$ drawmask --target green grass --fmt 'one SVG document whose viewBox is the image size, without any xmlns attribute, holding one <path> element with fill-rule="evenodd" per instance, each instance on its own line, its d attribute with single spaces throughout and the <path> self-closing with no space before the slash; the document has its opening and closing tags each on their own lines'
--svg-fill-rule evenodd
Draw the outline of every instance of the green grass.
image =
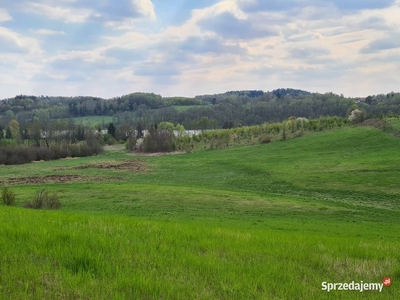
<svg viewBox="0 0 400 300">
<path fill-rule="evenodd" d="M 11 299 L 277 299 L 395 299 L 400 293 L 400 239 L 399 194 L 400 140 L 375 128 L 357 127 L 307 135 L 298 139 L 257 146 L 156 157 L 136 157 L 115 149 L 100 156 L 0 168 L 0 181 L 6 183 L 14 177 L 11 189 L 15 192 L 18 207 L 32 199 L 37 189 L 44 188 L 59 193 L 64 210 L 56 212 L 37 211 L 0 206 L 0 298 Z M 390 276 L 395 283 L 381 292 L 333 291 L 329 293 L 321 290 L 321 282 L 381 282 L 384 276 Z M 19 184 L 14 178 L 44 177 L 51 175 L 79 175 L 77 182 L 61 183 L 46 181 L 36 184 Z M 117 168 L 120 164 L 129 160 L 141 168 Z M 110 165 L 116 168 L 93 168 L 99 165 Z M 78 166 L 93 166 L 83 169 Z"/>
<path fill-rule="evenodd" d="M 74 120 L 76 123 L 80 123 L 87 124 L 91 126 L 96 126 L 103 123 L 103 122 L 106 124 L 113 122 L 113 117 L 109 116 L 87 116 L 85 117 L 80 117 L 74 118 Z"/>
</svg>

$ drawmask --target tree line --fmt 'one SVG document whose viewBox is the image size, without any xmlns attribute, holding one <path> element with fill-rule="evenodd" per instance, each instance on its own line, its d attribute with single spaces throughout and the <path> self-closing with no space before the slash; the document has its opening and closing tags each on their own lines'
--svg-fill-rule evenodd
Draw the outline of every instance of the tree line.
<svg viewBox="0 0 400 300">
<path fill-rule="evenodd" d="M 12 120 L 5 129 L 0 125 L 0 165 L 22 164 L 34 161 L 59 159 L 69 157 L 80 157 L 100 154 L 103 150 L 103 137 L 100 132 L 96 132 L 93 128 L 83 126 L 72 121 L 56 121 L 44 123 L 36 120 L 20 125 L 17 120 Z"/>
<path fill-rule="evenodd" d="M 293 116 L 311 119 L 327 116 L 347 117 L 355 104 L 369 116 L 395 115 L 400 113 L 400 93 L 391 92 L 387 94 L 371 95 L 365 98 L 350 98 L 332 93 L 322 94 L 293 89 L 279 89 L 267 92 L 257 90 L 245 91 L 232 91 L 220 94 L 196 96 L 192 98 L 182 97 L 165 97 L 152 93 L 135 93 L 109 99 L 104 99 L 96 97 L 57 97 L 20 95 L 10 99 L 0 100 L 0 125 L 6 128 L 11 121 L 15 120 L 20 124 L 35 122 L 46 123 L 56 120 L 65 120 L 72 118 L 91 116 L 111 116 L 115 125 L 129 124 L 135 127 L 140 122 L 146 127 L 163 122 L 171 122 L 175 124 L 181 124 L 187 129 L 211 129 L 258 125 L 267 122 L 280 122 Z M 100 129 L 106 129 L 108 123 L 102 123 Z"/>
</svg>

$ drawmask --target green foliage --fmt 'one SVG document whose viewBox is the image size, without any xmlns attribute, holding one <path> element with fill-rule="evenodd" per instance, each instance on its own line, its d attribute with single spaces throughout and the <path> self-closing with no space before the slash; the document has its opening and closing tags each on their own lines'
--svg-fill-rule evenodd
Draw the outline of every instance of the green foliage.
<svg viewBox="0 0 400 300">
<path fill-rule="evenodd" d="M 100 154 L 103 152 L 103 148 L 97 140 L 93 140 L 87 139 L 87 141 L 83 141 L 75 144 L 66 143 L 58 144 L 51 144 L 47 147 L 38 147 L 22 145 L 15 145 L 15 144 L 0 146 L 0 164 L 9 165 L 29 163 L 33 161 L 39 161 L 43 160 L 45 161 L 69 157 L 81 157 Z"/>
<path fill-rule="evenodd" d="M 156 128 L 152 126 L 143 140 L 143 151 L 148 153 L 161 152 L 170 152 L 176 150 L 175 137 L 173 132 L 166 130 Z"/>
<path fill-rule="evenodd" d="M 365 112 L 359 109 L 354 109 L 350 114 L 349 118 L 348 118 L 350 122 L 352 122 L 354 124 L 358 123 L 362 123 L 365 119 Z"/>
<path fill-rule="evenodd" d="M 131 152 L 135 150 L 136 150 L 137 143 L 137 139 L 135 137 L 132 137 L 128 138 L 125 144 L 126 149 Z"/>
<path fill-rule="evenodd" d="M 11 134 L 11 137 L 16 140 L 19 140 L 21 138 L 20 131 L 20 127 L 19 123 L 15 120 L 13 120 L 8 124 L 8 128 Z"/>
<path fill-rule="evenodd" d="M 202 101 L 199 99 L 183 97 L 166 97 L 164 98 L 163 99 L 164 105 L 169 106 L 189 106 L 202 105 Z"/>
<path fill-rule="evenodd" d="M 61 203 L 59 199 L 59 196 L 55 193 L 51 194 L 45 189 L 41 189 L 36 192 L 36 193 L 34 198 L 32 202 L 29 202 L 24 205 L 25 208 L 52 210 L 62 209 L 61 208 Z"/>
<path fill-rule="evenodd" d="M 117 127 L 117 128 L 115 131 L 115 136 L 116 140 L 122 141 L 126 141 L 130 138 L 135 138 L 136 136 L 135 130 L 133 126 L 125 123 Z"/>
<path fill-rule="evenodd" d="M 3 204 L 9 206 L 14 206 L 15 204 L 15 200 L 16 196 L 15 196 L 14 192 L 11 191 L 8 187 L 4 187 L 2 190 L 2 196 L 1 196 Z"/>
<path fill-rule="evenodd" d="M 232 128 L 230 129 L 204 131 L 200 134 L 194 135 L 190 137 L 178 137 L 176 143 L 177 149 L 186 151 L 191 150 L 189 152 L 207 149 L 211 150 L 218 149 L 267 143 L 279 140 L 286 140 L 300 137 L 309 132 L 331 130 L 336 128 L 340 128 L 348 123 L 348 120 L 338 117 L 325 117 L 320 119 L 310 120 L 303 118 L 292 118 L 287 121 L 280 123 L 265 123 L 261 125 L 253 126 Z"/>
<path fill-rule="evenodd" d="M 114 138 L 109 134 L 108 133 L 103 135 L 103 140 L 105 144 L 110 145 L 114 145 L 116 142 Z"/>
<path fill-rule="evenodd" d="M 8 126 L 6 130 L 5 137 L 7 139 L 12 139 L 13 138 L 11 130 Z"/>
<path fill-rule="evenodd" d="M 158 124 L 158 129 L 160 130 L 164 130 L 168 131 L 172 133 L 175 129 L 175 125 L 171 122 L 162 122 Z"/>
<path fill-rule="evenodd" d="M 107 128 L 108 134 L 114 138 L 115 138 L 116 127 L 115 127 L 113 123 L 110 123 Z"/>
</svg>

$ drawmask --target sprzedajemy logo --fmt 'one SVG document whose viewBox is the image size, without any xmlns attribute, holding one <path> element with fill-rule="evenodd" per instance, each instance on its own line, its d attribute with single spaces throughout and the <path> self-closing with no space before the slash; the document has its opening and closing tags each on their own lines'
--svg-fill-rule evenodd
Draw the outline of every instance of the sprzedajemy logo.
<svg viewBox="0 0 400 300">
<path fill-rule="evenodd" d="M 354 281 L 346 283 L 334 283 L 322 282 L 322 290 L 325 291 L 329 292 L 334 291 L 357 291 L 361 292 L 368 291 L 377 291 L 382 292 L 384 286 L 388 287 L 392 285 L 392 279 L 389 277 L 385 277 L 382 281 L 382 283 L 367 283 L 362 281 L 360 282 L 354 282 Z"/>
</svg>

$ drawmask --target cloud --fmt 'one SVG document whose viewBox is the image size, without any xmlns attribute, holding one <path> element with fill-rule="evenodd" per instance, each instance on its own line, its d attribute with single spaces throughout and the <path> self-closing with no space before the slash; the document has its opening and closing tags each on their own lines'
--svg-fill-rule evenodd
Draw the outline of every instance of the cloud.
<svg viewBox="0 0 400 300">
<path fill-rule="evenodd" d="M 331 53 L 328 49 L 317 47 L 300 47 L 298 48 L 293 48 L 289 49 L 289 54 L 288 58 L 298 59 L 302 60 L 307 59 L 314 59 L 318 58 L 322 56 L 327 56 Z"/>
<path fill-rule="evenodd" d="M 194 53 L 212 53 L 220 55 L 235 54 L 245 54 L 246 50 L 236 43 L 234 44 L 226 44 L 223 40 L 216 38 L 209 38 L 205 37 L 191 36 L 186 39 L 179 47 L 179 49 L 185 52 Z"/>
<path fill-rule="evenodd" d="M 28 37 L 24 37 L 13 31 L 9 29 L 4 27 L 0 27 L 0 53 L 3 52 L 27 53 L 36 54 L 41 54 L 43 53 L 37 40 Z"/>
<path fill-rule="evenodd" d="M 160 63 L 150 62 L 146 62 L 137 66 L 134 70 L 134 74 L 140 76 L 161 77 L 168 77 L 177 75 L 181 74 L 181 72 L 175 63 L 164 62 Z"/>
<path fill-rule="evenodd" d="M 279 11 L 286 10 L 299 5 L 301 1 L 292 0 L 288 0 L 284 1 L 280 0 L 238 0 L 238 4 L 240 8 L 244 11 L 248 12 L 267 11 Z"/>
<path fill-rule="evenodd" d="M 360 52 L 364 54 L 375 53 L 386 50 L 395 49 L 396 49 L 400 48 L 400 42 L 397 38 L 397 35 L 391 38 L 378 39 L 373 41 L 363 48 Z"/>
<path fill-rule="evenodd" d="M 37 30 L 32 30 L 32 32 L 36 33 L 36 34 L 49 36 L 58 35 L 65 35 L 65 33 L 64 31 L 60 31 L 48 29 L 41 29 Z"/>
<path fill-rule="evenodd" d="M 218 15 L 210 17 L 205 18 L 199 21 L 198 25 L 203 29 L 214 32 L 220 36 L 225 38 L 242 39 L 250 39 L 273 36 L 278 35 L 278 31 L 271 26 L 267 26 L 259 25 L 259 23 L 253 23 L 251 18 L 247 19 L 239 19 L 235 17 L 231 12 L 225 12 Z"/>
<path fill-rule="evenodd" d="M 0 53 L 2 57 L 0 80 L 0 89 L 5 93 L 17 94 L 25 92 L 77 94 L 93 94 L 104 97 L 115 96 L 137 90 L 146 90 L 168 95 L 218 92 L 238 88 L 271 89 L 284 86 L 321 91 L 325 90 L 348 94 L 358 93 L 355 87 L 363 89 L 361 94 L 372 93 L 372 87 L 391 86 L 384 79 L 388 70 L 399 69 L 400 63 L 398 36 L 400 5 L 392 5 L 394 1 L 284 0 L 206 0 L 202 1 L 128 0 L 1 0 L 0 22 L 11 21 L 0 25 Z M 371 74 L 376 80 L 376 84 L 363 86 Z M 397 78 L 389 82 L 400 84 Z M 5 60 L 11 64 L 4 65 Z"/>
<path fill-rule="evenodd" d="M 111 48 L 107 49 L 104 53 L 105 56 L 110 57 L 125 63 L 139 61 L 146 59 L 147 55 L 145 51 L 140 50 L 136 49 L 123 48 L 119 47 L 114 47 L 116 48 Z"/>
<path fill-rule="evenodd" d="M 89 19 L 102 22 L 120 22 L 127 19 L 132 19 L 147 18 L 152 20 L 156 19 L 153 3 L 149 0 L 120 0 L 116 1 L 112 0 L 81 0 L 77 1 L 69 1 L 68 6 L 72 9 L 85 12 L 90 11 L 90 14 L 86 16 L 85 20 Z"/>
<path fill-rule="evenodd" d="M 286 1 L 278 0 L 238 0 L 238 4 L 240 8 L 244 11 L 248 12 L 271 11 L 290 11 L 294 9 L 302 8 L 306 7 L 329 6 L 333 6 L 343 11 L 353 11 L 373 9 L 380 9 L 388 7 L 394 4 L 397 0 L 329 0 L 322 3 L 318 1 L 310 0 L 284 0 Z"/>
<path fill-rule="evenodd" d="M 6 10 L 0 8 L 0 22 L 4 22 L 12 20 L 12 18 Z"/>
<path fill-rule="evenodd" d="M 46 4 L 40 3 L 29 2 L 23 5 L 23 10 L 27 12 L 41 15 L 54 20 L 61 20 L 67 23 L 82 23 L 86 22 L 91 15 L 93 10 L 87 9 L 76 9 L 69 7 L 68 8 L 57 6 L 53 6 Z"/>
<path fill-rule="evenodd" d="M 385 19 L 385 18 L 377 16 L 373 16 L 371 17 L 366 18 L 368 19 L 363 20 L 356 25 L 357 29 L 361 30 L 370 29 L 378 30 L 383 31 L 389 30 L 391 29 L 389 25 L 387 23 Z"/>
<path fill-rule="evenodd" d="M 85 78 L 96 74 L 101 74 L 108 70 L 114 70 L 122 66 L 120 65 L 116 59 L 104 56 L 100 51 L 72 51 L 70 52 L 60 53 L 43 61 L 46 71 L 52 74 L 64 75 L 64 80 L 68 79 L 70 75 L 74 75 L 74 79 L 76 74 L 83 74 Z"/>
<path fill-rule="evenodd" d="M 333 0 L 335 1 L 331 1 L 335 6 L 342 10 L 357 10 L 376 9 L 380 9 L 388 7 L 392 5 L 397 1 L 395 0 L 343 0 Z"/>
</svg>

